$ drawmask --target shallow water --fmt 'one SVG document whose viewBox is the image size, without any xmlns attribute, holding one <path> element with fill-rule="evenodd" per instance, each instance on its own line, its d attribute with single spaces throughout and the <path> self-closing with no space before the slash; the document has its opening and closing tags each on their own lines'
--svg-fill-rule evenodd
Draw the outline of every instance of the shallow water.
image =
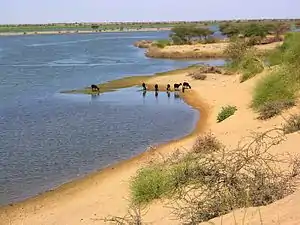
<svg viewBox="0 0 300 225">
<path fill-rule="evenodd" d="M 164 38 L 168 36 L 168 32 L 137 32 L 133 33 L 90 34 L 5 37 L 0 37 L 0 173 L 0 204 L 6 204 L 24 199 L 55 187 L 63 183 L 144 151 L 147 146 L 181 137 L 191 132 L 199 116 L 197 112 L 180 99 L 176 98 L 171 94 L 170 98 L 164 93 L 160 93 L 156 99 L 153 92 L 147 93 L 145 97 L 135 87 L 95 96 L 59 94 L 61 90 L 80 88 L 95 83 L 99 83 L 130 75 L 150 74 L 186 66 L 196 62 L 150 59 L 146 58 L 143 51 L 132 46 L 133 42 L 140 39 L 153 39 Z M 223 60 L 216 60 L 205 63 L 222 64 Z"/>
</svg>

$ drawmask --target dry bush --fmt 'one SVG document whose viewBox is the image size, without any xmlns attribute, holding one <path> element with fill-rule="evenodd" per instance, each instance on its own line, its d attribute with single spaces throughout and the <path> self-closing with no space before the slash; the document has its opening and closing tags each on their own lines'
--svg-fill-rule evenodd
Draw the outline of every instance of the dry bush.
<svg viewBox="0 0 300 225">
<path fill-rule="evenodd" d="M 295 101 L 291 100 L 280 100 L 278 101 L 274 101 L 265 103 L 264 105 L 260 107 L 258 111 L 259 113 L 258 119 L 265 120 L 269 119 L 275 116 L 280 114 L 281 112 L 294 106 L 295 106 Z"/>
<path fill-rule="evenodd" d="M 253 206 L 261 206 L 269 204 L 290 194 L 295 190 L 294 182 L 300 171 L 300 161 L 298 157 L 293 160 L 280 160 L 278 156 L 271 155 L 268 151 L 271 147 L 278 144 L 284 140 L 284 133 L 280 130 L 274 130 L 254 136 L 244 144 L 241 142 L 235 149 L 229 150 L 222 148 L 212 153 L 206 154 L 188 154 L 189 167 L 185 170 L 189 180 L 188 185 L 178 187 L 176 199 L 172 206 L 174 214 L 185 224 L 197 224 L 228 213 L 234 209 Z M 283 171 L 278 167 L 278 163 L 291 163 L 289 171 Z"/>
<path fill-rule="evenodd" d="M 207 75 L 199 73 L 194 73 L 190 75 L 193 79 L 198 80 L 205 80 L 207 77 Z"/>
<path fill-rule="evenodd" d="M 287 134 L 293 133 L 299 131 L 300 131 L 300 114 L 294 114 L 296 115 L 291 115 L 290 118 L 289 117 L 286 121 L 286 124 L 284 124 L 283 129 L 286 135 Z"/>
<path fill-rule="evenodd" d="M 114 216 L 110 216 L 104 219 L 101 219 L 101 221 L 103 221 L 106 223 L 118 225 L 142 225 L 147 223 L 143 222 L 142 218 L 146 213 L 146 212 L 145 208 L 141 208 L 141 206 L 137 205 L 131 205 L 129 209 L 127 214 L 123 217 Z"/>
<path fill-rule="evenodd" d="M 197 138 L 193 147 L 192 150 L 195 153 L 201 153 L 205 154 L 208 153 L 212 153 L 220 150 L 223 146 L 219 140 L 211 133 L 207 133 L 207 134 L 202 135 Z"/>
</svg>

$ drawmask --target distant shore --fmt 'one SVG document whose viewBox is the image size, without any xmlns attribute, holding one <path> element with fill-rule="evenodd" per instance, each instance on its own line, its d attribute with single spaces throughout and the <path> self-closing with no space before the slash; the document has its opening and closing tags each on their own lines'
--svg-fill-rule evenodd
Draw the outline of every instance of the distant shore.
<svg viewBox="0 0 300 225">
<path fill-rule="evenodd" d="M 151 46 L 146 48 L 145 55 L 150 58 L 183 59 L 209 59 L 224 58 L 228 57 L 223 53 L 227 47 L 229 43 L 227 42 L 222 42 L 218 43 L 206 44 L 182 45 L 175 45 L 167 46 L 163 48 L 159 48 L 155 46 Z M 263 55 L 268 51 L 274 49 L 278 46 L 282 44 L 282 42 L 275 42 L 270 44 L 258 45 L 254 45 L 258 53 Z"/>
<path fill-rule="evenodd" d="M 0 32 L 0 36 L 17 36 L 36 35 L 49 35 L 76 34 L 82 34 L 101 33 L 110 33 L 129 32 L 149 32 L 154 31 L 152 32 L 159 31 L 168 31 L 172 29 L 170 28 L 164 27 L 166 28 L 149 28 L 133 29 L 129 29 L 119 30 L 115 29 L 98 31 L 94 30 L 73 30 L 47 31 L 33 31 L 25 32 L 27 31 L 19 32 Z"/>
</svg>

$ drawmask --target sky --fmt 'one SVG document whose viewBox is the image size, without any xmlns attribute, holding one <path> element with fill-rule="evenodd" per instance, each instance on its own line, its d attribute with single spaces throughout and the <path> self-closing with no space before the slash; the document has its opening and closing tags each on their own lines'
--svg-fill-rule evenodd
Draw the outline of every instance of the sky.
<svg viewBox="0 0 300 225">
<path fill-rule="evenodd" d="M 135 0 L 43 0 L 0 0 L 0 24 L 48 23 L 59 22 L 114 22 L 118 21 L 122 22 L 131 21 L 178 21 L 183 20 L 187 21 L 210 20 L 264 18 L 300 18 L 300 0 L 151 0 L 149 1 Z"/>
</svg>

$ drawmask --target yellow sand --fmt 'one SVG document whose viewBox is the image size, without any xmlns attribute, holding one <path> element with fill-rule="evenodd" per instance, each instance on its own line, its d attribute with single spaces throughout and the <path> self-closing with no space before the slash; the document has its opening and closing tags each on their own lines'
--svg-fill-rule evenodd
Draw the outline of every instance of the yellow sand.
<svg viewBox="0 0 300 225">
<path fill-rule="evenodd" d="M 62 225 L 105 224 L 99 219 L 109 215 L 123 216 L 127 211 L 129 195 L 129 189 L 128 182 L 140 167 L 158 153 L 165 155 L 181 147 L 189 149 L 195 140 L 195 134 L 204 130 L 211 130 L 225 145 L 236 145 L 241 138 L 249 135 L 251 131 L 265 131 L 276 126 L 280 126 L 283 118 L 279 117 L 266 121 L 259 121 L 255 119 L 256 115 L 249 108 L 251 97 L 252 88 L 259 76 L 253 79 L 241 84 L 238 76 L 211 75 L 204 81 L 194 81 L 183 72 L 182 74 L 156 77 L 150 80 L 151 84 L 165 85 L 169 83 L 188 81 L 192 87 L 192 91 L 187 90 L 184 95 L 187 102 L 201 110 L 202 117 L 194 133 L 180 140 L 161 146 L 155 151 L 150 151 L 135 158 L 106 169 L 101 172 L 93 174 L 83 179 L 65 185 L 60 188 L 24 202 L 0 208 L 0 224 L 45 225 Z M 300 224 L 300 191 L 268 206 L 259 208 L 263 224 L 278 224 L 283 225 Z M 144 218 L 145 222 L 164 225 L 169 224 L 180 224 L 173 220 L 169 210 L 159 201 L 155 201 L 150 207 Z M 300 135 L 296 133 L 287 135 L 287 140 L 271 149 L 274 153 L 283 152 L 300 153 Z M 228 104 L 236 105 L 238 109 L 235 115 L 220 123 L 216 124 L 216 117 L 221 107 Z M 237 211 L 224 216 L 222 224 L 233 224 L 235 217 L 239 225 L 244 215 L 244 211 Z M 260 224 L 260 218 L 257 208 L 247 209 L 246 224 Z M 221 224 L 220 217 L 213 220 L 217 224 Z M 297 106 L 293 111 L 300 111 Z"/>
<path fill-rule="evenodd" d="M 213 58 L 219 58 L 224 57 L 224 51 L 229 44 L 228 42 L 223 42 L 219 43 L 205 44 L 183 45 L 177 45 L 167 46 L 163 48 L 151 47 L 146 51 L 146 56 L 157 58 Z M 255 47 L 258 51 L 258 52 L 262 54 L 266 51 L 274 49 L 277 46 L 282 44 L 282 42 L 274 42 L 274 43 L 262 45 L 256 45 Z"/>
</svg>

